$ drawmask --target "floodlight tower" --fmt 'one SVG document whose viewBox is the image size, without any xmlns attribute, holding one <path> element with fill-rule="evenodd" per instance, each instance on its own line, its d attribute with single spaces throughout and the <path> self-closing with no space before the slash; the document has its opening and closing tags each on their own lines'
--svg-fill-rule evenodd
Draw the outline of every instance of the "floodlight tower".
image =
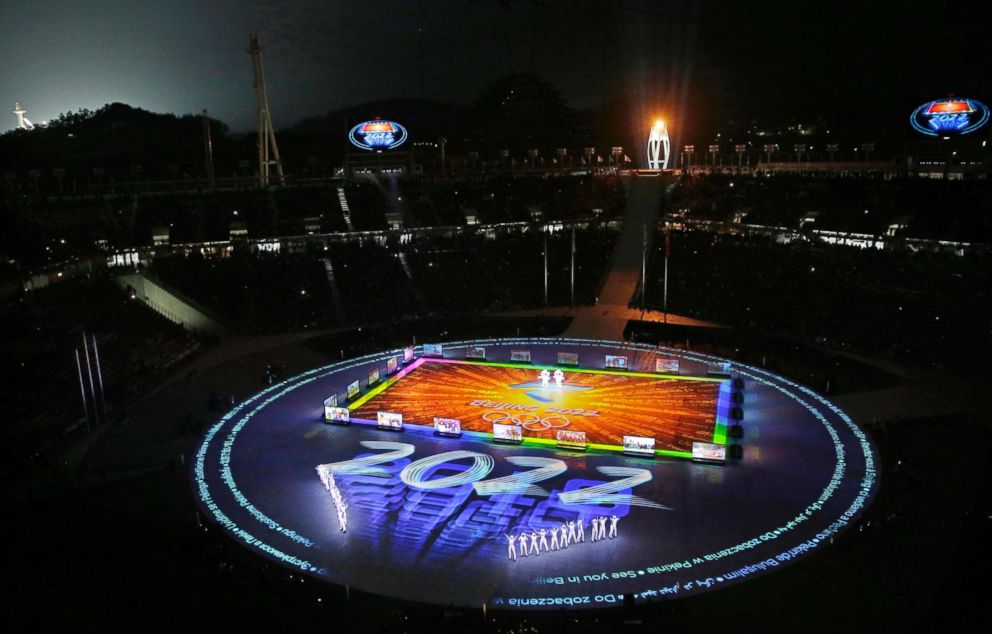
<svg viewBox="0 0 992 634">
<path fill-rule="evenodd" d="M 204 164 L 210 189 L 214 189 L 215 185 L 213 156 L 212 145 L 212 140 L 210 128 L 210 123 L 207 109 L 202 109 L 202 120 L 204 151 Z"/>
<path fill-rule="evenodd" d="M 659 119 L 654 123 L 649 134 L 648 145 L 648 168 L 654 170 L 662 170 L 667 168 L 670 150 L 670 140 L 667 128 L 663 120 Z"/>
<path fill-rule="evenodd" d="M 33 129 L 34 125 L 25 117 L 26 111 L 20 106 L 19 102 L 15 102 L 15 108 L 13 111 L 17 118 L 17 128 L 27 130 Z"/>
<path fill-rule="evenodd" d="M 258 150 L 259 184 L 263 187 L 267 187 L 269 183 L 270 169 L 273 165 L 280 184 L 284 182 L 284 176 L 278 149 L 270 116 L 261 54 L 263 50 L 257 32 L 249 35 L 249 45 L 248 52 L 252 59 L 254 78 L 254 85 L 257 101 L 257 144 Z"/>
</svg>

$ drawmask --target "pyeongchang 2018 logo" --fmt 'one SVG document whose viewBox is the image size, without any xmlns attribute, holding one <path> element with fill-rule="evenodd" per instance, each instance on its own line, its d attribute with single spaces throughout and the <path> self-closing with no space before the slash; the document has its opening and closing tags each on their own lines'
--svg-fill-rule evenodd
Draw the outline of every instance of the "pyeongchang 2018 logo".
<svg viewBox="0 0 992 634">
<path fill-rule="evenodd" d="M 982 102 L 972 99 L 962 99 L 952 98 L 927 102 L 916 109 L 910 117 L 911 126 L 919 132 L 929 136 L 940 136 L 945 137 L 965 135 L 979 129 L 988 121 L 990 114 L 989 108 Z"/>
</svg>

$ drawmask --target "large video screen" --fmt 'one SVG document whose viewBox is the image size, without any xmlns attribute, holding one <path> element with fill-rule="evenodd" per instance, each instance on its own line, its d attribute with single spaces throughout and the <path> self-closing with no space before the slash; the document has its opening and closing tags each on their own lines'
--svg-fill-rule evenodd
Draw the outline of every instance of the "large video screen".
<svg viewBox="0 0 992 634">
<path fill-rule="evenodd" d="M 556 439 L 558 448 L 575 449 L 587 449 L 586 433 L 582 431 L 560 429 L 556 431 Z"/>
<path fill-rule="evenodd" d="M 346 394 L 348 399 L 352 400 L 358 396 L 360 391 L 360 387 L 358 379 L 348 385 L 346 389 Z"/>
<path fill-rule="evenodd" d="M 467 348 L 464 356 L 468 359 L 479 359 L 484 360 L 486 357 L 486 352 L 484 347 L 473 346 Z"/>
<path fill-rule="evenodd" d="M 618 355 L 605 355 L 605 367 L 608 369 L 628 369 L 628 360 L 626 356 Z"/>
<path fill-rule="evenodd" d="M 412 361 L 414 357 L 414 347 L 411 346 L 404 348 L 403 359 L 404 364 L 408 363 Z"/>
<path fill-rule="evenodd" d="M 425 343 L 423 346 L 423 356 L 430 356 L 439 357 L 443 356 L 443 348 L 441 344 L 433 344 Z"/>
<path fill-rule="evenodd" d="M 493 435 L 494 441 L 500 442 L 517 444 L 521 443 L 523 439 L 522 432 L 522 427 L 518 425 L 498 423 L 493 423 Z"/>
<path fill-rule="evenodd" d="M 557 354 L 557 365 L 579 366 L 579 357 L 577 353 L 559 352 Z"/>
<path fill-rule="evenodd" d="M 403 417 L 402 413 L 379 411 L 381 412 L 377 412 L 377 425 L 379 429 L 399 431 L 403 429 Z"/>
<path fill-rule="evenodd" d="M 528 350 L 511 350 L 511 361 L 518 362 L 531 363 L 531 352 Z"/>
<path fill-rule="evenodd" d="M 671 359 L 657 358 L 655 365 L 656 366 L 655 370 L 657 373 L 670 374 L 678 374 L 680 370 L 680 363 L 679 359 Z"/>
<path fill-rule="evenodd" d="M 348 408 L 344 407 L 325 407 L 325 421 L 329 423 L 348 424 L 350 421 L 350 412 Z"/>
<path fill-rule="evenodd" d="M 370 387 L 375 384 L 379 382 L 380 378 L 380 372 L 378 367 L 377 367 L 369 371 L 368 376 L 368 384 Z"/>
<path fill-rule="evenodd" d="M 392 374 L 397 370 L 399 361 L 397 356 L 394 356 L 387 359 L 386 366 L 386 374 Z"/>
<path fill-rule="evenodd" d="M 377 410 L 403 412 L 406 421 L 430 426 L 434 417 L 458 419 L 464 432 L 491 432 L 492 422 L 525 424 L 527 434 L 554 446 L 556 428 L 585 430 L 589 446 L 610 445 L 620 449 L 624 433 L 658 438 L 656 449 L 678 452 L 689 459 L 693 440 L 712 440 L 715 432 L 721 380 L 678 380 L 678 375 L 659 381 L 660 376 L 630 373 L 636 366 L 631 355 L 629 370 L 585 371 L 563 366 L 553 367 L 446 359 L 418 358 L 400 380 L 390 379 L 387 390 L 375 387 L 354 403 L 362 403 L 353 412 L 355 419 L 375 420 Z M 554 374 L 561 374 L 562 386 L 558 389 Z M 542 361 L 539 354 L 533 354 L 536 362 Z M 603 355 L 594 364 L 602 366 Z"/>
<path fill-rule="evenodd" d="M 701 442 L 693 442 L 692 449 L 692 460 L 697 462 L 722 463 L 726 463 L 726 445 Z"/>
<path fill-rule="evenodd" d="M 445 436 L 459 436 L 462 434 L 460 421 L 456 419 L 435 417 L 433 420 L 436 433 Z"/>
<path fill-rule="evenodd" d="M 646 437 L 623 435 L 623 453 L 632 455 L 655 456 L 655 438 Z"/>
</svg>

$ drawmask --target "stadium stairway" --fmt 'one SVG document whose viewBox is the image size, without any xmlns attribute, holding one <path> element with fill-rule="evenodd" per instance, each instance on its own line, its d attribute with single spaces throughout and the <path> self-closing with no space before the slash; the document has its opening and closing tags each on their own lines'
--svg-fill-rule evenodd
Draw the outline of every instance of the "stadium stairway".
<svg viewBox="0 0 992 634">
<path fill-rule="evenodd" d="M 342 214 L 349 232 L 354 231 L 354 229 L 351 218 L 350 208 L 346 197 L 344 188 L 338 186 L 337 190 L 337 194 Z"/>
<path fill-rule="evenodd" d="M 330 258 L 322 258 L 321 261 L 324 267 L 329 286 L 331 290 L 335 312 L 336 319 L 338 324 L 348 324 L 346 315 L 343 308 L 344 303 L 340 294 L 335 275 L 332 262 Z"/>
<path fill-rule="evenodd" d="M 411 291 L 415 299 L 422 314 L 430 314 L 425 296 L 416 283 L 411 269 L 406 258 L 406 253 L 401 251 L 397 254 L 398 258 L 408 280 Z"/>
</svg>

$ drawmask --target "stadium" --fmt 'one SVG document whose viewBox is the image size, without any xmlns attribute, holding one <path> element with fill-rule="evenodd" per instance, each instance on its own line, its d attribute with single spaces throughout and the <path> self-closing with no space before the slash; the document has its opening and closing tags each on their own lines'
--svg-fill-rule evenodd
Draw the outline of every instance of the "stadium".
<svg viewBox="0 0 992 634">
<path fill-rule="evenodd" d="M 0 330 L 6 607 L 16 630 L 259 629 L 356 632 L 798 631 L 974 631 L 990 614 L 974 576 L 985 568 L 992 529 L 986 384 L 992 358 L 992 223 L 990 91 L 966 64 L 944 74 L 932 60 L 911 71 L 892 52 L 918 42 L 916 22 L 801 9 L 787 17 L 762 7 L 584 3 L 565 19 L 561 2 L 382 4 L 374 19 L 358 6 L 215 5 L 166 17 L 142 8 L 93 7 L 93 19 L 123 20 L 128 63 L 59 59 L 69 71 L 58 91 L 27 73 L 11 75 L 9 130 L 0 135 Z M 49 49 L 83 50 L 95 26 L 76 6 L 36 21 Z M 808 32 L 821 37 L 831 60 L 799 71 L 781 58 L 782 47 L 805 50 Z M 199 69 L 158 37 L 186 38 L 190 26 L 212 36 L 185 53 L 211 62 Z M 933 20 L 926 25 L 971 51 L 975 26 Z M 144 46 L 190 83 L 173 81 L 145 63 Z M 862 36 L 855 46 L 833 43 L 840 31 Z M 840 72 L 872 59 L 862 78 Z"/>
<path fill-rule="evenodd" d="M 343 362 L 292 377 L 244 401 L 208 431 L 193 468 L 201 505 L 231 536 L 275 560 L 316 577 L 369 592 L 430 603 L 499 608 L 590 607 L 705 592 L 788 563 L 826 543 L 858 517 L 875 492 L 875 453 L 868 438 L 836 406 L 793 383 L 754 368 L 729 366 L 736 378 L 707 376 L 707 366 L 723 373 L 723 361 L 707 355 L 626 344 L 567 339 L 506 339 L 445 344 L 438 357 L 413 357 L 431 347 L 412 348 L 409 365 L 399 369 L 400 350 Z M 631 361 L 630 372 L 569 367 L 558 385 L 514 381 L 546 369 L 552 349 L 557 358 L 598 358 L 602 352 Z M 741 405 L 748 407 L 748 428 L 762 431 L 737 464 L 726 468 L 727 420 L 741 420 Z M 323 394 L 343 399 L 355 382 L 368 391 L 353 394 L 348 416 L 326 415 Z M 651 375 L 636 369 L 676 360 L 683 375 Z M 503 362 L 466 362 L 457 358 L 481 350 Z M 534 366 L 507 363 L 511 355 L 529 352 Z M 726 521 L 733 508 L 749 508 L 739 521 Z M 684 440 L 700 436 L 693 423 L 706 416 L 701 442 Z M 545 410 L 507 400 L 541 402 Z M 704 398 L 685 386 L 710 388 Z M 610 519 L 613 527 L 585 531 Z M 523 398 L 502 394 L 524 387 Z M 760 475 L 743 465 L 761 465 Z M 507 399 L 495 403 L 475 396 Z"/>
</svg>

